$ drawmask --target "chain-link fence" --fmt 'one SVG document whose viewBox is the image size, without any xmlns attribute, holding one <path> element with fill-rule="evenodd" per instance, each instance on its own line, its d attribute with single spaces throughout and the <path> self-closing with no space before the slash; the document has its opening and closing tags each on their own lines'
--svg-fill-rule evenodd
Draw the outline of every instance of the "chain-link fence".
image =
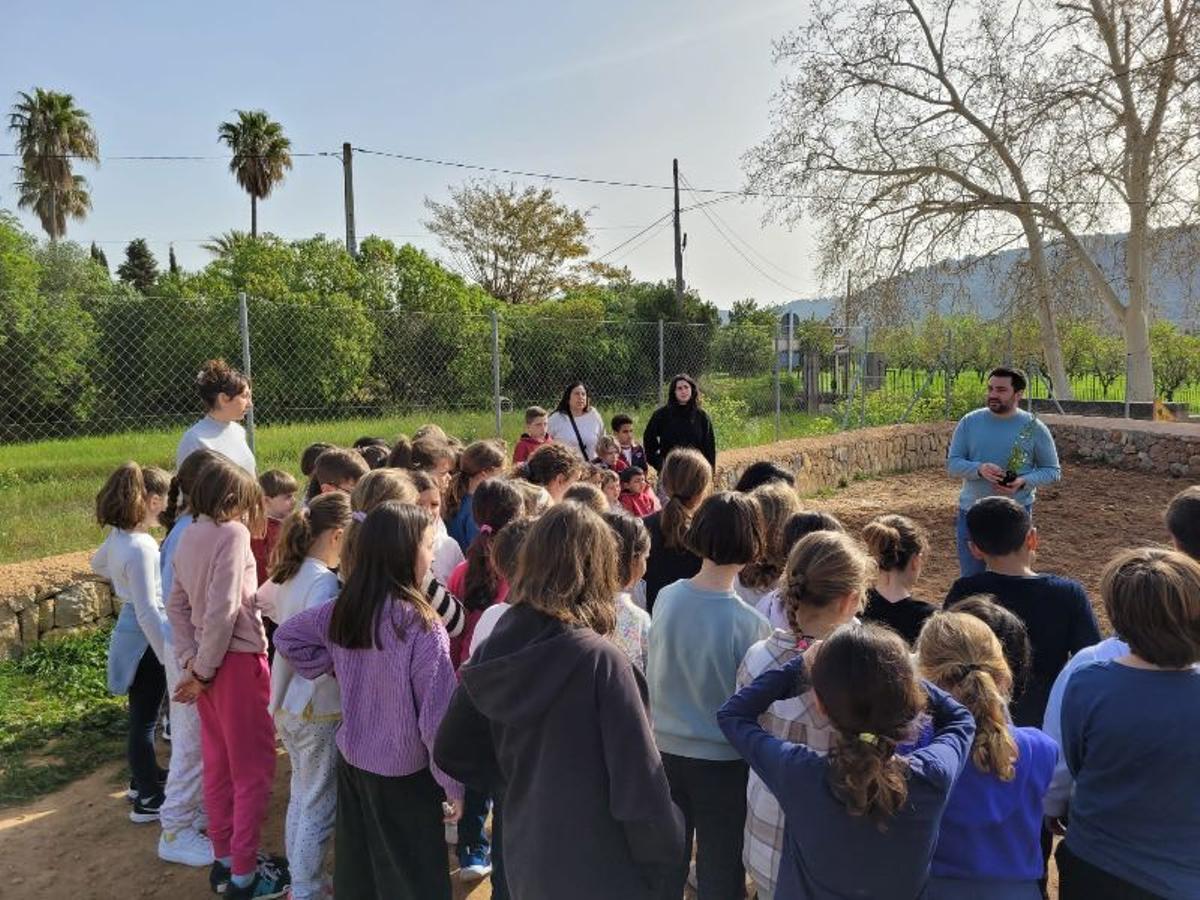
<svg viewBox="0 0 1200 900">
<path fill-rule="evenodd" d="M 620 411 L 645 415 L 664 400 L 667 381 L 678 371 L 700 378 L 708 407 L 727 446 L 837 429 L 956 417 L 981 403 L 987 369 L 1002 360 L 1031 368 L 1033 398 L 1053 394 L 1035 359 L 1005 358 L 1013 351 L 984 344 L 968 352 L 951 334 L 921 341 L 863 327 L 840 327 L 790 316 L 705 325 L 567 318 L 519 307 L 476 316 L 373 309 L 332 296 L 311 304 L 287 304 L 235 295 L 223 298 L 110 298 L 71 300 L 69 308 L 48 307 L 55 326 L 31 329 L 40 339 L 0 346 L 0 442 L 171 428 L 192 422 L 200 409 L 193 382 L 201 361 L 220 356 L 252 371 L 255 421 L 258 425 L 421 414 L 436 422 L 439 412 L 473 411 L 494 419 L 497 434 L 504 420 L 531 405 L 554 406 L 568 383 L 583 381 L 606 418 Z M 1121 402 L 1124 378 L 1121 372 L 1073 382 L 1076 398 Z"/>
</svg>

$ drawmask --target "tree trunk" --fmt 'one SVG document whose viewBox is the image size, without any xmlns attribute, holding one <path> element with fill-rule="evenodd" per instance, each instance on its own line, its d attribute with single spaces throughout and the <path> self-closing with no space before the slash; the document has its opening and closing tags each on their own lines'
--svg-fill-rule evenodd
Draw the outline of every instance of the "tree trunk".
<svg viewBox="0 0 1200 900">
<path fill-rule="evenodd" d="M 1144 305 L 1137 308 L 1132 302 L 1126 310 L 1122 324 L 1122 329 L 1128 357 L 1126 390 L 1130 401 L 1151 402 L 1155 397 L 1155 386 L 1149 336 L 1149 319 Z"/>
<path fill-rule="evenodd" d="M 1050 277 L 1045 255 L 1043 237 L 1040 229 L 1031 216 L 1020 216 L 1028 243 L 1039 327 L 1039 334 L 1049 376 L 1053 385 L 1054 395 L 1060 399 L 1073 399 L 1072 385 L 1066 371 L 1064 358 L 1051 303 Z"/>
<path fill-rule="evenodd" d="M 256 196 L 251 192 L 251 239 L 257 239 L 257 209 Z"/>
<path fill-rule="evenodd" d="M 1141 146 L 1135 145 L 1130 151 L 1137 163 L 1132 166 L 1127 179 L 1130 197 L 1135 200 L 1129 204 L 1129 230 L 1125 251 L 1126 277 L 1129 296 L 1122 324 L 1128 356 L 1127 387 L 1130 400 L 1147 402 L 1155 400 L 1155 385 L 1149 339 L 1149 262 L 1148 181 L 1147 168 Z"/>
</svg>

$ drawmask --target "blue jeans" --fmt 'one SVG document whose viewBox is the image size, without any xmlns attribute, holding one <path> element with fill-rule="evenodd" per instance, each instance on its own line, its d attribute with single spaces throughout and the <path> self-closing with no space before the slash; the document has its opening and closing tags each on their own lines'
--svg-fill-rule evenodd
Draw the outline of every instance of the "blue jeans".
<svg viewBox="0 0 1200 900">
<path fill-rule="evenodd" d="M 472 851 L 479 851 L 488 856 L 492 849 L 485 830 L 485 823 L 491 807 L 490 797 L 486 794 L 469 787 L 465 791 L 463 813 L 458 824 L 458 853 L 461 864 L 465 864 L 466 855 Z"/>
<path fill-rule="evenodd" d="M 967 510 L 960 507 L 957 514 L 956 525 L 956 533 L 957 553 L 960 569 L 960 578 L 982 573 L 987 569 L 984 561 L 973 556 L 969 548 L 969 535 L 966 522 Z M 1032 519 L 1032 507 L 1026 505 L 1025 509 Z"/>
</svg>

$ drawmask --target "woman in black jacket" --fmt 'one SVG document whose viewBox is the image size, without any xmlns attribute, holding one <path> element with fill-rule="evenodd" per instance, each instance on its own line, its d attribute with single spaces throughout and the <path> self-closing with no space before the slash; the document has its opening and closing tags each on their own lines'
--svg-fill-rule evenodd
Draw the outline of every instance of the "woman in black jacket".
<svg viewBox="0 0 1200 900">
<path fill-rule="evenodd" d="M 678 447 L 689 447 L 697 449 L 715 470 L 716 459 L 715 436 L 710 418 L 701 407 L 700 392 L 696 381 L 687 374 L 679 374 L 672 380 L 666 404 L 655 411 L 646 425 L 643 442 L 648 463 L 661 474 L 663 463 L 670 451 Z"/>
<path fill-rule="evenodd" d="M 519 900 L 655 900 L 666 872 L 683 854 L 682 817 L 673 802 L 648 720 L 646 682 L 615 644 L 604 637 L 615 625 L 618 582 L 616 540 L 600 516 L 576 503 L 557 505 L 539 519 L 528 533 L 509 595 L 511 606 L 460 673 L 461 680 L 436 736 L 433 759 L 442 770 L 466 784 L 495 791 L 501 811 L 503 856 L 508 891 Z"/>
</svg>

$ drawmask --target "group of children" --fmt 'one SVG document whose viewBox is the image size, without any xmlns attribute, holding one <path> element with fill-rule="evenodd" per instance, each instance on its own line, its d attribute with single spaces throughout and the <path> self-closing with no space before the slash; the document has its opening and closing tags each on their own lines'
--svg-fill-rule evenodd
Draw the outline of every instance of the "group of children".
<svg viewBox="0 0 1200 900">
<path fill-rule="evenodd" d="M 1198 793 L 1200 721 L 1200 488 L 1179 495 L 1166 518 L 1178 550 L 1133 549 L 1107 564 L 1101 599 L 1118 636 L 1104 642 L 1081 584 L 1033 569 L 1039 538 L 1024 507 L 1000 496 L 979 500 L 966 516 L 972 547 L 988 571 L 958 580 L 940 607 L 912 596 L 931 546 L 924 529 L 902 515 L 879 516 L 856 539 L 831 515 L 802 507 L 789 474 L 766 462 L 748 468 L 733 491 L 713 492 L 713 468 L 697 449 L 673 449 L 652 486 L 628 416 L 616 416 L 592 463 L 547 434 L 546 411 L 531 407 L 511 465 L 498 441 L 462 444 L 432 425 L 394 443 L 365 437 L 349 449 L 315 443 L 299 461 L 306 485 L 277 469 L 259 475 L 204 445 L 182 459 L 174 475 L 128 462 L 111 475 L 97 499 L 97 519 L 112 529 L 93 561 L 124 603 L 109 650 L 109 688 L 129 695 L 130 819 L 160 823 L 159 857 L 209 869 L 211 890 L 229 897 L 450 898 L 447 838 L 456 844 L 461 878 L 491 877 L 493 898 L 679 898 L 692 879 L 702 900 L 744 898 L 748 874 L 758 897 L 1041 898 L 1052 831 L 1066 834 L 1057 851 L 1063 898 L 1200 897 Z M 263 854 L 259 842 L 273 781 L 278 737 L 292 764 L 283 857 Z M 153 734 L 164 694 L 170 696 L 171 762 L 165 773 L 157 767 Z M 161 548 L 149 532 L 160 523 L 168 529 Z"/>
</svg>

